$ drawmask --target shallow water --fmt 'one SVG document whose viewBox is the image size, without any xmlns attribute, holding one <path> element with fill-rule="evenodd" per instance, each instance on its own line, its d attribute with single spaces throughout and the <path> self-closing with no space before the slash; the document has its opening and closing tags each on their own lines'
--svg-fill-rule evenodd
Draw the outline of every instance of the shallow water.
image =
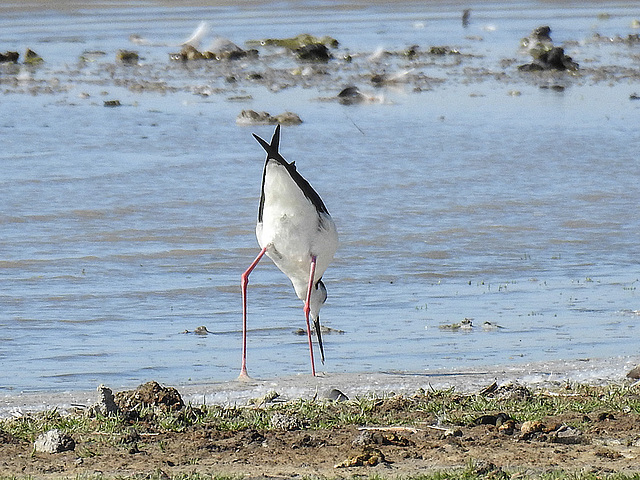
<svg viewBox="0 0 640 480">
<path fill-rule="evenodd" d="M 263 155 L 251 132 L 269 138 L 273 126 L 239 127 L 234 121 L 241 109 L 297 112 L 305 123 L 283 129 L 281 151 L 319 191 L 338 225 L 342 245 L 324 278 L 330 295 L 321 315 L 324 324 L 345 333 L 326 335 L 327 372 L 420 371 L 637 354 L 640 319 L 639 285 L 640 165 L 637 159 L 639 103 L 629 99 L 640 87 L 632 72 L 640 68 L 636 47 L 594 39 L 594 33 L 609 37 L 633 35 L 634 7 L 526 3 L 473 5 L 470 26 L 462 28 L 460 7 L 447 4 L 356 5 L 337 8 L 321 1 L 270 6 L 165 8 L 146 3 L 83 10 L 22 12 L 0 5 L 0 51 L 33 49 L 46 60 L 38 69 L 0 65 L 0 229 L 0 392 L 86 390 L 102 382 L 116 388 L 155 379 L 175 386 L 233 379 L 239 373 L 241 330 L 239 276 L 257 253 L 254 228 Z M 342 44 L 327 73 L 298 86 L 262 85 L 241 80 L 240 73 L 270 70 L 269 60 L 286 70 L 299 65 L 281 52 L 261 50 L 259 60 L 240 64 L 176 65 L 168 56 L 201 20 L 208 21 L 213 32 L 243 45 L 248 40 L 308 33 L 334 36 Z M 252 274 L 249 295 L 249 373 L 257 377 L 282 376 L 309 371 L 306 338 L 292 333 L 304 323 L 300 304 L 286 278 L 267 261 Z M 552 38 L 581 64 L 581 73 L 529 76 L 517 72 L 516 66 L 529 60 L 517 47 L 521 38 L 543 23 L 552 25 Z M 414 67 L 413 82 L 383 89 L 358 84 L 383 102 L 348 106 L 320 99 L 335 96 L 349 79 Z M 437 58 L 416 67 L 393 55 L 367 68 L 364 59 L 379 46 L 395 52 L 413 46 L 447 45 L 469 56 Z M 144 60 L 134 69 L 115 64 L 116 51 L 125 48 L 139 51 Z M 466 317 L 474 319 L 471 331 L 441 329 Z M 106 52 L 88 63 L 79 62 L 81 54 L 97 50 Z M 204 336 L 182 333 L 204 324 L 212 334 Z M 149 39 L 149 45 L 130 44 L 130 33 Z M 103 100 L 119 99 L 121 108 L 104 108 Z M 354 64 L 339 63 L 346 52 L 354 56 Z M 484 330 L 485 320 L 504 328 Z M 224 81 L 236 74 L 237 84 Z"/>
</svg>

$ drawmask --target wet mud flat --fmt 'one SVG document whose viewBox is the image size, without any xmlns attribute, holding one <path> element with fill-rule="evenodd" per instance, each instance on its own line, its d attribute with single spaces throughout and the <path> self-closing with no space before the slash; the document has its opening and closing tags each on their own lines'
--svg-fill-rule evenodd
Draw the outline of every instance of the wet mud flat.
<svg viewBox="0 0 640 480">
<path fill-rule="evenodd" d="M 266 393 L 234 404 L 192 403 L 177 390 L 151 381 L 131 390 L 113 392 L 102 385 L 94 395 L 92 404 L 42 412 L 16 413 L 0 423 L 0 464 L 4 475 L 35 478 L 72 478 L 78 475 L 99 475 L 103 478 L 178 478 L 182 475 L 239 475 L 251 478 L 262 477 L 290 478 L 305 475 L 326 478 L 415 476 L 445 470 L 451 478 L 532 478 L 552 474 L 596 475 L 603 478 L 613 474 L 638 475 L 640 448 L 640 388 L 632 379 L 604 380 L 591 386 L 561 377 L 527 385 L 523 382 L 534 377 L 507 375 L 500 380 L 489 380 L 496 371 L 421 375 L 383 374 L 345 378 L 293 379 L 283 382 L 250 382 L 244 386 L 226 383 L 226 390 L 248 390 L 256 394 L 258 384 Z M 295 397 L 292 388 L 315 384 L 315 394 Z M 352 394 L 368 382 L 369 393 Z M 453 384 L 444 377 L 454 378 L 458 387 L 438 388 Z"/>
<path fill-rule="evenodd" d="M 415 43 L 406 38 L 391 49 L 368 41 L 369 47 L 351 45 L 336 35 L 311 35 L 303 31 L 291 37 L 251 36 L 246 30 L 239 33 L 245 40 L 216 36 L 205 22 L 196 28 L 190 38 L 167 41 L 134 33 L 127 38 L 111 39 L 103 48 L 78 51 L 78 44 L 86 43 L 86 39 L 47 38 L 47 42 L 62 42 L 53 59 L 28 48 L 18 52 L 0 47 L 0 92 L 6 95 L 20 94 L 64 96 L 62 102 L 112 107 L 136 104 L 138 96 L 150 93 L 166 95 L 184 94 L 221 99 L 241 105 L 262 96 L 290 90 L 305 92 L 298 97 L 307 101 L 333 101 L 345 104 L 374 103 L 394 103 L 394 97 L 418 95 L 458 86 L 462 95 L 485 95 L 480 91 L 470 91 L 469 87 L 487 85 L 501 89 L 504 97 L 520 95 L 523 88 L 536 87 L 561 92 L 571 88 L 592 87 L 612 88 L 618 85 L 632 85 L 640 79 L 639 22 L 630 18 L 628 27 L 616 35 L 600 34 L 597 29 L 582 32 L 575 38 L 567 38 L 552 25 L 541 25 L 533 19 L 528 29 L 494 39 L 491 23 L 446 43 L 425 43 L 422 24 L 414 21 Z M 450 22 L 457 27 L 474 25 L 474 10 L 455 9 L 449 5 L 446 9 L 459 18 Z M 239 123 L 273 123 L 278 112 L 271 118 L 245 114 L 238 107 Z M 640 92 L 627 93 L 629 100 L 636 100 Z M 563 41 L 553 41 L 556 34 L 562 35 Z M 593 20 L 606 20 L 606 12 Z M 29 39 L 21 39 L 20 44 L 29 44 Z M 401 4 L 409 11 L 411 4 Z"/>
</svg>

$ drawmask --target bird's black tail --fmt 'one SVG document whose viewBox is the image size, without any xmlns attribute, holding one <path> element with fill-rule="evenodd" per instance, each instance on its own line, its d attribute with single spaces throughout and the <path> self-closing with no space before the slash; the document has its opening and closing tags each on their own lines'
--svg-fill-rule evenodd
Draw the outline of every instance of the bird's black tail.
<svg viewBox="0 0 640 480">
<path fill-rule="evenodd" d="M 280 124 L 278 124 L 275 129 L 274 133 L 271 140 L 271 143 L 269 144 L 264 140 L 260 137 L 253 133 L 254 138 L 257 140 L 267 153 L 269 158 L 280 159 L 284 160 L 280 155 L 278 151 L 279 147 L 280 135 Z"/>
<path fill-rule="evenodd" d="M 319 317 L 317 317 L 314 321 L 314 326 L 318 340 L 321 356 L 321 360 L 323 364 L 325 363 L 325 359 L 323 345 L 321 333 L 321 327 L 319 319 Z"/>
</svg>

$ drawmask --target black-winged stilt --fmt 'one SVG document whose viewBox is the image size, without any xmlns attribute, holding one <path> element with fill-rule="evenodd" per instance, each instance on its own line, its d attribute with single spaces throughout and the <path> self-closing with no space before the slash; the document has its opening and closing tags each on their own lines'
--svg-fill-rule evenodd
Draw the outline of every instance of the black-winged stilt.
<svg viewBox="0 0 640 480">
<path fill-rule="evenodd" d="M 338 238 L 336 226 L 321 198 L 308 182 L 298 173 L 294 162 L 289 163 L 279 154 L 280 124 L 275 130 L 270 144 L 254 134 L 255 138 L 265 150 L 267 154 L 263 173 L 256 234 L 261 250 L 257 257 L 243 274 L 241 282 L 243 305 L 243 343 L 241 377 L 247 377 L 246 358 L 247 314 L 247 288 L 249 276 L 265 253 L 291 281 L 298 297 L 303 301 L 311 363 L 312 375 L 316 375 L 309 317 L 313 320 L 323 363 L 324 355 L 319 318 L 319 311 L 327 297 L 326 288 L 321 278 L 337 250 Z"/>
</svg>

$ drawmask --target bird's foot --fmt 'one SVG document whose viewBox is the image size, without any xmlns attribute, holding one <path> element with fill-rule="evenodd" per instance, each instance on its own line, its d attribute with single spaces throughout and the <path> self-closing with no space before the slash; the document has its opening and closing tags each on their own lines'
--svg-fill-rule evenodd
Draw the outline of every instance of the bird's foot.
<svg viewBox="0 0 640 480">
<path fill-rule="evenodd" d="M 247 369 L 243 369 L 240 374 L 237 378 L 238 381 L 245 382 L 251 381 L 254 380 L 250 377 L 249 376 L 246 370 Z"/>
</svg>

